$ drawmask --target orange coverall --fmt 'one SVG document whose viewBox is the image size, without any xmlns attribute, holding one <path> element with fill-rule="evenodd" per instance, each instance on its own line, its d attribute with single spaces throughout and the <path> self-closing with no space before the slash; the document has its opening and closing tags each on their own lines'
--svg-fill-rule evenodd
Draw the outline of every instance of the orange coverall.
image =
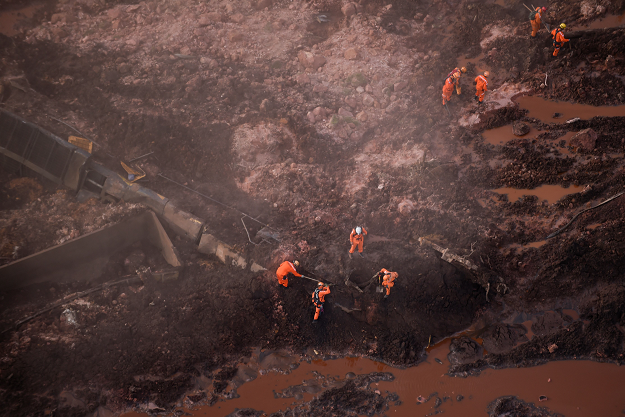
<svg viewBox="0 0 625 417">
<path fill-rule="evenodd" d="M 478 98 L 480 103 L 483 102 L 484 97 L 484 93 L 487 91 L 487 87 L 488 83 L 486 77 L 482 75 L 478 75 L 475 79 L 476 85 L 476 95 Z"/>
<path fill-rule="evenodd" d="M 537 33 L 540 29 L 541 23 L 541 15 L 542 7 L 536 7 L 536 12 L 534 20 L 530 20 L 532 28 L 532 32 L 530 36 L 535 37 Z"/>
<path fill-rule="evenodd" d="M 384 268 L 383 267 L 380 271 L 383 275 L 384 273 L 382 286 L 386 287 L 386 296 L 390 295 L 390 288 L 394 286 L 394 282 L 397 277 L 398 279 L 398 273 L 389 271 Z"/>
<path fill-rule="evenodd" d="M 564 43 L 569 42 L 569 40 L 565 38 L 560 28 L 555 28 L 551 33 L 553 38 L 553 42 L 554 48 L 553 56 L 557 56 L 560 49 L 563 45 Z"/>
<path fill-rule="evenodd" d="M 459 96 L 461 93 L 461 88 L 459 84 L 459 81 L 462 74 L 462 70 L 457 67 L 449 73 L 447 77 L 451 77 L 456 89 L 456 92 Z"/>
<path fill-rule="evenodd" d="M 319 288 L 319 286 L 312 294 L 312 301 L 316 308 L 314 316 L 314 321 L 318 320 L 319 315 L 322 310 L 323 312 L 323 304 L 325 301 L 325 295 L 330 294 L 330 288 L 327 286 Z"/>
<path fill-rule="evenodd" d="M 277 270 L 276 273 L 279 284 L 285 286 L 283 287 L 288 287 L 288 273 L 292 274 L 297 277 L 303 276 L 297 272 L 294 265 L 290 262 L 284 261 Z"/>
<path fill-rule="evenodd" d="M 352 246 L 351 247 L 349 253 L 354 253 L 354 252 L 357 246 L 358 248 L 358 252 L 361 253 L 363 252 L 364 235 L 367 235 L 367 232 L 363 226 L 362 229 L 362 234 L 358 235 L 355 230 L 356 229 L 353 229 L 350 235 L 350 242 Z"/>
<path fill-rule="evenodd" d="M 454 79 L 452 77 L 448 77 L 445 82 L 442 91 L 442 99 L 443 105 L 450 101 L 452 94 L 454 89 L 455 83 Z"/>
</svg>

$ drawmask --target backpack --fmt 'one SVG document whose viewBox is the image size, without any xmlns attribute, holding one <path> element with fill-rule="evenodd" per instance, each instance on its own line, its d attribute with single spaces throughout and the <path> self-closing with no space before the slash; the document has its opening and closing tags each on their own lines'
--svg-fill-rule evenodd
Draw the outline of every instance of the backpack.
<svg viewBox="0 0 625 417">
<path fill-rule="evenodd" d="M 531 13 L 530 11 L 529 18 L 530 20 L 534 20 L 537 13 L 537 11 L 532 11 Z"/>
</svg>

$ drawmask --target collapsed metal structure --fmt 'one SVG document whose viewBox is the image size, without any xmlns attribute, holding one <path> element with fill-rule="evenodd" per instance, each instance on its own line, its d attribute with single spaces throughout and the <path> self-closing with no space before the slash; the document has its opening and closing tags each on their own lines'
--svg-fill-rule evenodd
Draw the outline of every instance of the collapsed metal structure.
<svg viewBox="0 0 625 417">
<path fill-rule="evenodd" d="M 111 199 L 143 204 L 149 208 L 176 233 L 189 239 L 198 245 L 198 250 L 203 253 L 216 255 L 222 262 L 255 272 L 265 270 L 261 265 L 244 257 L 231 246 L 221 241 L 206 231 L 205 220 L 177 208 L 170 199 L 138 184 L 130 182 L 115 172 L 93 161 L 91 154 L 34 124 L 10 112 L 0 109 L 0 166 L 9 172 L 24 175 L 29 170 L 71 190 L 102 199 Z"/>
</svg>

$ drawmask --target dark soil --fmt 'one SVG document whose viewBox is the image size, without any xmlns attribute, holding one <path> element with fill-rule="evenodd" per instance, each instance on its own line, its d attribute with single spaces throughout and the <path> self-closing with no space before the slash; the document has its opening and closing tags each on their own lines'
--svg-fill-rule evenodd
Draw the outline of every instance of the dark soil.
<svg viewBox="0 0 625 417">
<path fill-rule="evenodd" d="M 197 2 L 78 2 L 73 10 L 93 18 L 105 16 L 85 37 L 100 37 L 95 46 L 79 48 L 49 23 L 55 8 L 46 5 L 37 24 L 51 33 L 49 39 L 34 32 L 9 38 L 0 34 L 2 90 L 1 106 L 64 138 L 77 132 L 52 118 L 62 119 L 96 142 L 94 160 L 122 173 L 119 163 L 154 151 L 139 163 L 149 175 L 141 184 L 171 198 L 178 207 L 206 220 L 209 231 L 269 268 L 263 275 L 239 270 L 197 252 L 195 244 L 170 234 L 185 265 L 178 280 L 158 284 L 111 287 L 43 315 L 13 330 L 12 323 L 71 293 L 126 274 L 130 263 L 153 267 L 163 261 L 142 246 L 113 254 L 99 282 L 66 285 L 40 284 L 1 294 L 0 343 L 0 402 L 6 415 L 87 415 L 102 407 L 116 412 L 135 407 L 171 410 L 201 377 L 214 381 L 211 389 L 194 399 L 211 404 L 225 397 L 237 363 L 255 347 L 361 355 L 402 366 L 415 365 L 424 358 L 426 346 L 459 332 L 480 318 L 483 324 L 484 348 L 467 338 L 455 340 L 450 358 L 455 373 L 477 372 L 487 366 L 523 366 L 556 359 L 581 358 L 624 362 L 625 197 L 582 215 L 564 232 L 537 249 L 511 247 L 541 240 L 581 211 L 623 190 L 625 117 L 597 117 L 568 124 L 546 124 L 530 118 L 516 105 L 482 111 L 472 105 L 474 64 L 462 79 L 464 92 L 450 103 L 450 114 L 440 106 L 440 85 L 459 59 L 486 53 L 482 62 L 490 67 L 493 90 L 508 82 L 546 97 L 595 105 L 625 104 L 624 29 L 590 30 L 551 60 L 551 38 L 543 31 L 532 41 L 521 2 L 506 2 L 506 7 L 484 1 L 361 1 L 371 28 L 356 33 L 379 51 L 392 51 L 397 68 L 410 60 L 409 85 L 376 121 L 356 124 L 347 140 L 325 125 L 308 123 L 307 113 L 318 106 L 338 110 L 346 97 L 338 88 L 322 94 L 295 80 L 298 74 L 316 74 L 292 63 L 299 49 L 287 51 L 284 59 L 262 58 L 245 65 L 236 47 L 223 48 L 196 24 L 192 43 L 165 47 L 150 37 L 148 53 L 131 42 L 112 49 L 125 29 L 172 21 L 177 16 L 206 6 Z M 80 235 L 145 210 L 123 202 L 78 202 L 66 191 L 58 191 L 38 178 L 3 172 L 0 176 L 0 263 L 20 258 L 59 243 L 59 237 Z M 278 416 L 383 414 L 389 399 L 367 389 L 376 376 L 368 375 L 322 393 L 318 398 Z M 268 148 L 276 163 L 254 166 L 241 164 L 233 147 L 238 128 L 277 125 L 289 130 Z M 311 282 L 295 278 L 287 289 L 277 286 L 274 271 L 284 259 L 299 259 L 306 274 L 335 283 L 318 326 L 312 326 Z M 351 25 L 335 1 L 301 3 L 332 18 L 328 26 L 312 19 L 302 31 L 301 48 L 312 49 Z M 530 195 L 513 203 L 489 190 L 500 187 L 532 188 L 545 184 L 584 187 L 550 205 Z M 480 132 L 521 120 L 543 131 L 538 138 L 513 140 L 500 147 L 483 142 Z M 579 311 L 579 321 L 549 316 L 535 323 L 534 337 L 528 342 L 522 326 L 505 322 L 513 312 L 555 310 L 564 304 Z M 561 135 L 591 127 L 599 136 L 592 151 L 557 152 Z M 513 398 L 494 401 L 490 415 L 551 415 Z M 441 254 L 418 243 L 423 236 L 478 266 L 478 275 L 439 259 Z M 368 228 L 364 259 L 347 257 L 349 231 L 358 223 Z M 242 212 L 261 221 L 244 220 L 252 238 L 267 223 L 280 233 L 281 243 L 254 245 L 241 225 Z M 383 267 L 400 273 L 388 299 L 381 298 L 370 278 Z M 558 5 L 557 16 L 572 27 L 590 20 L 579 15 L 579 0 Z M 512 27 L 511 37 L 496 38 L 483 52 L 480 45 L 491 24 Z M 141 14 L 123 13 L 113 28 L 107 13 L 119 5 L 143 7 Z M 415 146 L 426 152 L 425 161 L 395 165 Z M 352 193 L 346 180 L 367 164 L 360 190 Z M 240 7 L 249 24 L 265 11 L 246 6 Z M 459 116 L 479 114 L 480 122 L 470 127 L 458 124 Z M 183 55 L 208 57 L 217 63 L 174 57 L 182 46 L 189 48 Z M 394 160 L 358 159 L 373 150 Z M 274 1 L 271 14 L 287 10 L 291 2 Z M 338 43 L 326 49 L 328 58 L 344 54 Z M 159 173 L 215 200 L 190 192 L 161 177 Z M 424 32 L 414 35 L 410 20 L 423 22 Z M 213 22 L 210 30 L 230 30 L 225 22 Z M 59 396 L 66 390 L 81 401 L 72 403 Z M 68 323 L 65 308 L 74 312 L 78 324 Z M 347 278 L 363 288 L 362 294 L 344 282 Z M 240 410 L 237 415 L 258 415 L 255 410 Z M 404 201 L 412 202 L 414 209 L 399 209 Z M 614 2 L 605 13 L 623 10 Z M 262 153 L 263 142 L 248 145 Z M 550 83 L 541 89 L 547 71 Z"/>
</svg>

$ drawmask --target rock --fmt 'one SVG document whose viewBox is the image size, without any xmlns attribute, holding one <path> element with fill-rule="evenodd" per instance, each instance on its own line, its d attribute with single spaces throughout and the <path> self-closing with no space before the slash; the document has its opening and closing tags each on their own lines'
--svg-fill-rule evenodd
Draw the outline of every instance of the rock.
<svg viewBox="0 0 625 417">
<path fill-rule="evenodd" d="M 341 9 L 342 13 L 346 16 L 351 16 L 356 14 L 357 13 L 357 9 L 356 5 L 352 2 L 345 4 Z"/>
<path fill-rule="evenodd" d="M 398 111 L 400 107 L 397 101 L 396 102 L 392 102 L 385 108 L 385 112 L 389 114 L 390 114 L 394 113 Z"/>
<path fill-rule="evenodd" d="M 329 88 L 325 86 L 322 84 L 318 84 L 313 87 L 313 92 L 320 93 L 326 92 L 328 89 Z"/>
<path fill-rule="evenodd" d="M 259 109 L 261 112 L 265 112 L 269 110 L 270 110 L 270 103 L 269 99 L 263 99 L 260 105 Z"/>
<path fill-rule="evenodd" d="M 613 68 L 615 65 L 615 59 L 613 55 L 609 55 L 606 57 L 605 64 L 607 68 Z"/>
<path fill-rule="evenodd" d="M 272 0 L 258 0 L 255 5 L 255 8 L 259 10 L 262 9 L 273 6 L 272 5 Z"/>
<path fill-rule="evenodd" d="M 594 4 L 589 1 L 585 1 L 581 3 L 580 7 L 580 11 L 582 15 L 586 18 L 592 16 L 595 12 L 595 8 Z"/>
<path fill-rule="evenodd" d="M 301 64 L 306 68 L 310 68 L 311 69 L 316 70 L 322 66 L 326 63 L 326 58 L 323 56 L 304 51 L 300 51 L 298 54 L 298 59 Z"/>
<path fill-rule="evenodd" d="M 523 136 L 530 132 L 530 127 L 527 123 L 519 122 L 515 122 L 512 127 L 512 131 L 515 136 Z"/>
<path fill-rule="evenodd" d="M 296 82 L 299 84 L 307 84 L 311 82 L 310 78 L 307 74 L 301 73 L 296 76 Z"/>
<path fill-rule="evenodd" d="M 553 118 L 557 119 L 558 118 L 562 117 L 562 114 L 557 112 L 553 114 L 552 117 Z"/>
<path fill-rule="evenodd" d="M 242 34 L 239 32 L 233 31 L 228 34 L 228 37 L 231 42 L 235 42 L 240 41 L 243 39 L 243 34 Z"/>
<path fill-rule="evenodd" d="M 327 114 L 327 110 L 325 108 L 321 107 L 316 107 L 312 112 L 313 116 L 314 116 L 316 121 L 321 121 L 325 119 Z"/>
<path fill-rule="evenodd" d="M 398 212 L 403 215 L 406 216 L 410 215 L 410 214 L 416 207 L 415 203 L 412 200 L 408 199 L 403 199 L 398 205 Z"/>
<path fill-rule="evenodd" d="M 207 26 L 212 23 L 215 22 L 222 22 L 224 19 L 223 15 L 217 12 L 209 12 L 211 13 L 201 14 L 198 20 L 198 24 L 201 26 Z"/>
<path fill-rule="evenodd" d="M 358 58 L 358 54 L 357 50 L 353 48 L 348 48 L 344 53 L 344 58 L 350 60 L 354 60 Z"/>
<path fill-rule="evenodd" d="M 56 13 L 52 15 L 50 21 L 52 24 L 61 23 L 66 23 L 67 21 L 67 14 L 65 13 Z"/>
<path fill-rule="evenodd" d="M 395 92 L 403 90 L 408 84 L 408 82 L 406 81 L 401 81 L 399 82 L 394 84 L 394 90 Z"/>
<path fill-rule="evenodd" d="M 365 87 L 365 91 L 368 93 L 372 93 L 373 91 L 373 89 L 370 84 L 367 84 Z"/>
<path fill-rule="evenodd" d="M 230 16 L 230 20 L 235 23 L 239 24 L 245 21 L 245 17 L 244 15 L 240 13 L 237 13 Z"/>
<path fill-rule="evenodd" d="M 118 8 L 112 8 L 114 9 L 109 9 L 107 12 L 108 17 L 113 20 L 119 18 L 121 15 L 121 10 Z"/>
<path fill-rule="evenodd" d="M 571 146 L 577 147 L 586 151 L 590 151 L 594 149 L 596 144 L 597 134 L 593 129 L 589 128 L 581 131 L 572 137 L 569 142 Z"/>
<path fill-rule="evenodd" d="M 447 357 L 449 361 L 452 365 L 461 365 L 474 362 L 482 358 L 483 354 L 483 348 L 476 342 L 472 339 L 466 336 L 464 336 L 452 340 L 449 348 L 450 352 Z"/>
<path fill-rule="evenodd" d="M 316 117 L 312 112 L 308 112 L 307 115 L 307 117 L 310 123 L 313 124 L 316 122 Z"/>
<path fill-rule="evenodd" d="M 367 121 L 368 117 L 366 113 L 365 112 L 361 112 L 356 115 L 356 119 L 361 122 L 363 122 Z"/>
<path fill-rule="evenodd" d="M 344 100 L 346 104 L 352 108 L 354 108 L 356 107 L 358 103 L 356 97 L 352 96 L 346 96 Z"/>
<path fill-rule="evenodd" d="M 356 90 L 358 93 L 362 93 L 366 91 L 365 90 L 362 86 L 360 86 L 356 88 Z"/>
<path fill-rule="evenodd" d="M 346 117 L 354 117 L 353 113 L 343 108 L 339 108 L 338 113 L 339 116 Z"/>
<path fill-rule="evenodd" d="M 363 97 L 362 101 L 364 106 L 370 107 L 374 105 L 375 101 L 375 100 L 372 96 L 368 94 L 364 94 Z"/>
</svg>

